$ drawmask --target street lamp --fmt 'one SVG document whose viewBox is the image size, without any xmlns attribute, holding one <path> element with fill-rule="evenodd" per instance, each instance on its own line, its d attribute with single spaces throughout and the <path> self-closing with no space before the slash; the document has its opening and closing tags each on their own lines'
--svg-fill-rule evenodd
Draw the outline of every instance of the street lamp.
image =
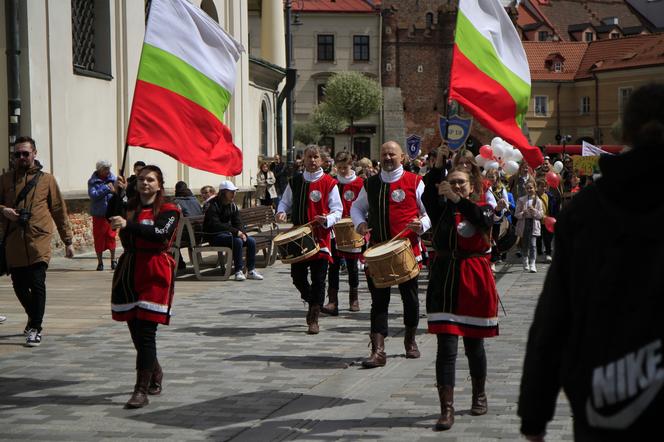
<svg viewBox="0 0 664 442">
<path fill-rule="evenodd" d="M 291 165 L 294 161 L 294 141 L 293 130 L 294 108 L 294 99 L 295 75 L 293 67 L 293 56 L 291 25 L 291 13 L 293 0 L 285 0 L 285 27 L 286 49 L 286 65 L 287 71 L 291 71 L 293 76 L 293 82 L 292 86 L 288 92 L 287 106 L 286 110 L 287 116 L 286 128 L 287 140 L 287 163 Z M 292 25 L 297 26 L 302 24 L 299 18 L 299 14 L 297 12 Z M 299 12 L 303 9 L 303 0 L 296 0 Z"/>
</svg>

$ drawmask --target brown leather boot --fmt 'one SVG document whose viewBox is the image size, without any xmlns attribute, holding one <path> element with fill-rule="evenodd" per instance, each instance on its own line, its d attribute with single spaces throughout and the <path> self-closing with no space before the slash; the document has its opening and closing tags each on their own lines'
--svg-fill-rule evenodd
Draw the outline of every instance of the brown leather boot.
<svg viewBox="0 0 664 442">
<path fill-rule="evenodd" d="M 454 411 L 453 402 L 454 386 L 437 386 L 441 409 L 441 416 L 437 421 L 434 428 L 435 431 L 441 431 L 448 430 L 454 425 Z"/>
<path fill-rule="evenodd" d="M 420 357 L 420 352 L 416 343 L 415 337 L 416 335 L 417 327 L 406 327 L 405 330 L 404 343 L 406 355 L 406 358 L 413 359 Z"/>
<path fill-rule="evenodd" d="M 159 395 L 162 391 L 163 372 L 158 360 L 155 360 L 155 367 L 152 373 L 151 380 L 148 389 L 148 395 Z"/>
<path fill-rule="evenodd" d="M 349 310 L 352 312 L 356 312 L 360 311 L 358 296 L 358 288 L 356 287 L 354 288 L 350 288 L 349 293 L 349 306 L 350 304 Z"/>
<path fill-rule="evenodd" d="M 472 403 L 470 413 L 475 416 L 487 414 L 488 410 L 487 397 L 485 391 L 485 385 L 486 377 L 478 378 L 472 377 Z"/>
<path fill-rule="evenodd" d="M 339 315 L 338 306 L 338 289 L 328 288 L 328 304 L 321 308 L 321 313 L 326 315 L 337 316 Z"/>
<path fill-rule="evenodd" d="M 137 370 L 137 379 L 133 394 L 127 403 L 126 403 L 124 408 L 131 409 L 141 408 L 149 404 L 149 402 L 147 394 L 153 370 Z"/>
<path fill-rule="evenodd" d="M 316 304 L 317 305 L 310 305 L 309 313 L 310 312 L 308 325 L 309 325 L 307 333 L 310 334 L 319 334 L 319 326 L 318 321 L 320 313 L 320 306 Z"/>
<path fill-rule="evenodd" d="M 361 363 L 364 368 L 371 368 L 382 367 L 386 365 L 386 354 L 384 350 L 384 336 L 379 333 L 371 333 L 370 337 L 371 339 L 371 353 L 370 357 L 366 359 Z"/>
</svg>

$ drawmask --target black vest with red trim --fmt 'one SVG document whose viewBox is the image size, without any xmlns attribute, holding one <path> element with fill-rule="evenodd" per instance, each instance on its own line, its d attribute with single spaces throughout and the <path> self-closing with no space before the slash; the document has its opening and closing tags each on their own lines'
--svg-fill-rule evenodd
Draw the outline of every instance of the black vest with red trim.
<svg viewBox="0 0 664 442">
<path fill-rule="evenodd" d="M 371 229 L 371 244 L 377 244 L 389 240 L 403 230 L 409 222 L 420 216 L 417 201 L 417 189 L 422 177 L 413 173 L 404 171 L 401 177 L 393 183 L 386 183 L 382 181 L 380 174 L 374 175 L 366 180 L 365 185 L 369 206 L 368 224 Z M 421 254 L 418 234 L 409 230 L 401 236 L 410 238 L 413 252 L 418 259 Z"/>
</svg>

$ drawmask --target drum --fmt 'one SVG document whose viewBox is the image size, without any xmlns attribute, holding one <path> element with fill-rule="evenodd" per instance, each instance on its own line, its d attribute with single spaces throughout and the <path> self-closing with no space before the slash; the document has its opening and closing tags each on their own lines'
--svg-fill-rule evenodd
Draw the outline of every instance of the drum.
<svg viewBox="0 0 664 442">
<path fill-rule="evenodd" d="M 320 248 L 313 235 L 313 231 L 308 225 L 304 225 L 278 235 L 273 240 L 281 260 L 284 263 L 296 263 L 307 259 L 319 252 Z"/>
<path fill-rule="evenodd" d="M 500 225 L 498 236 L 498 238 L 494 238 L 497 251 L 500 253 L 504 253 L 507 252 L 516 244 L 518 237 L 517 237 L 514 225 L 510 223 L 508 219 L 504 217 Z"/>
<path fill-rule="evenodd" d="M 410 240 L 406 239 L 401 239 L 377 245 L 368 249 L 364 254 L 370 275 L 376 288 L 385 288 L 405 282 L 413 278 L 419 274 L 420 269 L 412 250 Z"/>
<path fill-rule="evenodd" d="M 351 253 L 358 250 L 352 250 L 355 249 L 360 249 L 365 243 L 364 237 L 355 231 L 351 218 L 343 218 L 333 226 L 334 229 L 336 245 L 338 250 Z"/>
</svg>

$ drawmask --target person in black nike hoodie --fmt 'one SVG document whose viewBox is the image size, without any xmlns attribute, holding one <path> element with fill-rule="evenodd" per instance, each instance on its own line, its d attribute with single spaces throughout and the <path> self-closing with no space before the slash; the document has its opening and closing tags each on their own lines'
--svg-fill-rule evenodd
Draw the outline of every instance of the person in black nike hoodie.
<svg viewBox="0 0 664 442">
<path fill-rule="evenodd" d="M 664 410 L 664 364 L 662 356 L 664 297 L 664 234 L 663 230 L 664 202 L 652 191 L 662 186 L 659 159 L 664 151 L 664 84 L 653 84 L 642 87 L 633 93 L 625 109 L 623 119 L 623 139 L 632 149 L 619 155 L 600 157 L 602 178 L 577 194 L 559 215 L 555 230 L 555 245 L 553 261 L 540 296 L 529 335 L 523 370 L 518 408 L 522 432 L 530 441 L 543 441 L 547 423 L 553 418 L 557 398 L 561 387 L 570 403 L 573 412 L 575 441 L 653 440 L 659 438 Z"/>
</svg>

